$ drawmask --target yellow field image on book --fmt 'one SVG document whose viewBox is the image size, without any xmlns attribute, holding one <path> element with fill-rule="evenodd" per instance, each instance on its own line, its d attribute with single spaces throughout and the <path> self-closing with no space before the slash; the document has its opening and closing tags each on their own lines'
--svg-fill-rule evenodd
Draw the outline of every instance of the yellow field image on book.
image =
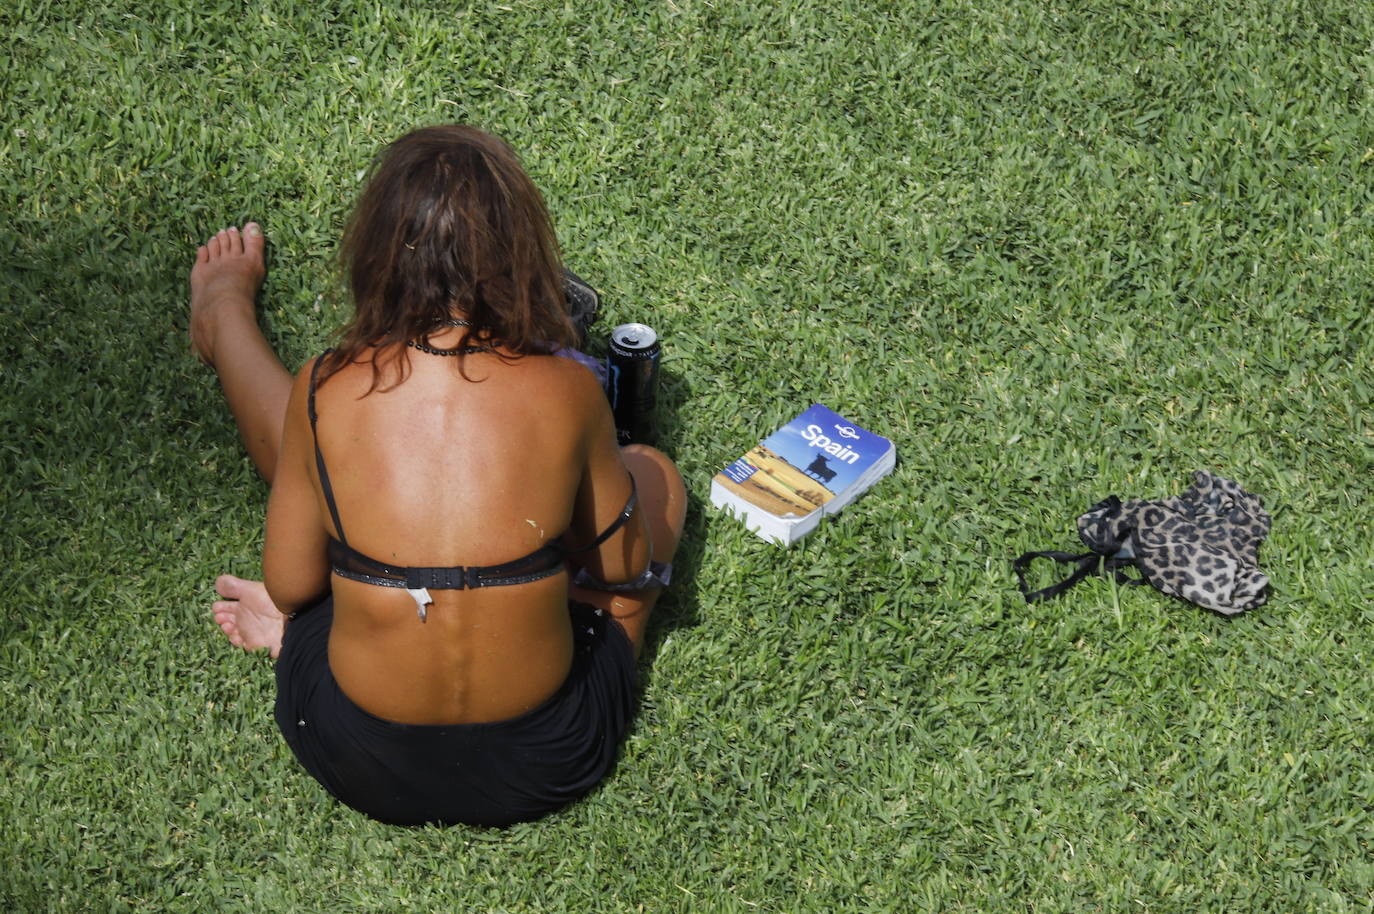
<svg viewBox="0 0 1374 914">
<path fill-rule="evenodd" d="M 780 517 L 808 515 L 835 497 L 834 493 L 815 478 L 762 445 L 757 445 L 733 465 L 734 472 L 723 472 L 716 474 L 715 481 L 751 504 Z"/>
</svg>

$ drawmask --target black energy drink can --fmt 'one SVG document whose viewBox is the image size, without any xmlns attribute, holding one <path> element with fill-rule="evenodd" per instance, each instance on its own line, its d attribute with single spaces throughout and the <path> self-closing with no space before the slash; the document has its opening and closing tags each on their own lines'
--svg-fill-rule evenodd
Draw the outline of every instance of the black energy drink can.
<svg viewBox="0 0 1374 914">
<path fill-rule="evenodd" d="M 661 356 L 661 346 L 655 331 L 643 323 L 628 323 L 616 327 L 611 333 L 607 361 L 607 392 L 612 408 L 619 444 L 646 443 L 652 438 Z"/>
</svg>

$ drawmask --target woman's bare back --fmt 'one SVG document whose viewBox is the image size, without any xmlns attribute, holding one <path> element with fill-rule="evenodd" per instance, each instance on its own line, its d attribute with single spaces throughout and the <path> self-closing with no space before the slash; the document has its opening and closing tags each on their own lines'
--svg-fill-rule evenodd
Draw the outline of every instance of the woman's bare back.
<svg viewBox="0 0 1374 914">
<path fill-rule="evenodd" d="M 590 473 L 592 458 L 615 446 L 602 393 L 591 374 L 578 364 L 558 357 L 530 356 L 507 362 L 490 353 L 467 356 L 462 377 L 453 359 L 412 352 L 405 382 L 367 394 L 372 378 L 370 364 L 347 365 L 317 389 L 317 433 L 348 545 L 383 563 L 413 566 L 495 565 L 521 558 L 569 531 L 581 490 L 599 474 Z M 562 572 L 532 583 L 459 590 L 435 590 L 422 623 L 409 592 L 331 576 L 336 613 L 328 651 L 335 678 L 353 701 L 377 716 L 405 723 L 448 723 L 501 720 L 527 711 L 556 691 L 569 670 L 572 642 L 567 610 L 568 576 Z M 629 493 L 624 466 L 601 467 L 600 489 L 616 490 L 594 514 L 613 516 Z M 321 518 L 333 532 L 317 476 L 314 480 Z M 436 346 L 453 344 L 437 336 Z"/>
</svg>

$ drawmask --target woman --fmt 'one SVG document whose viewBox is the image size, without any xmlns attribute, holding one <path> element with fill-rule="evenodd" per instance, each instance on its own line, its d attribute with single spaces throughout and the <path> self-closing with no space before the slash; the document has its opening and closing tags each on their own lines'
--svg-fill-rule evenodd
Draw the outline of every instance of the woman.
<svg viewBox="0 0 1374 914">
<path fill-rule="evenodd" d="M 504 142 L 472 128 L 456 125 L 415 130 L 382 152 L 346 232 L 342 251 L 356 310 L 336 349 L 308 362 L 293 381 L 257 327 L 253 301 L 264 274 L 262 230 L 255 224 L 223 230 L 199 249 L 192 275 L 192 347 L 216 371 L 249 453 L 270 485 L 262 584 L 221 576 L 213 615 L 233 645 L 269 649 L 277 660 L 277 723 L 302 765 L 343 802 L 385 822 L 499 825 L 538 817 L 583 795 L 609 771 L 633 711 L 634 667 L 649 616 L 682 529 L 686 502 L 681 476 L 666 455 L 645 446 L 617 447 L 607 399 L 585 366 L 553 354 L 577 338 L 567 313 L 556 243 L 541 196 Z"/>
</svg>

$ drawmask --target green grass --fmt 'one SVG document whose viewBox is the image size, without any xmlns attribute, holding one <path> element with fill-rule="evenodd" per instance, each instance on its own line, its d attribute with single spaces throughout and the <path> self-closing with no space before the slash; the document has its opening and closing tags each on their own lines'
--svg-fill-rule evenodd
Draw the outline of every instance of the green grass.
<svg viewBox="0 0 1374 914">
<path fill-rule="evenodd" d="M 731 4 L 727 2 L 427 4 L 9 2 L 0 13 L 9 60 L 0 71 L 0 391 L 0 823 L 0 906 L 9 911 L 1374 911 L 1373 523 L 1374 10 L 1359 0 Z M 186 276 L 196 243 L 224 224 L 259 219 L 272 239 L 262 323 L 292 367 L 323 347 L 345 313 L 331 273 L 339 229 L 372 153 L 412 125 L 468 120 L 507 137 L 547 196 L 569 262 L 605 293 L 605 324 L 645 319 L 665 336 L 665 446 L 682 465 L 693 498 L 679 584 L 665 600 L 644 670 L 643 709 L 614 778 L 563 815 L 504 831 L 390 829 L 334 804 L 296 765 L 270 723 L 270 662 L 229 650 L 207 616 L 215 573 L 257 574 L 264 498 L 214 383 L 186 349 Z M 1073 517 L 1101 497 L 1173 495 L 1199 467 L 1236 479 L 1265 499 L 1275 526 L 1260 555 L 1274 592 L 1264 608 L 1230 621 L 1141 589 L 1093 579 L 1055 603 L 1025 606 L 1008 563 L 1020 551 L 1074 545 Z M 896 441 L 896 473 L 788 552 L 766 545 L 707 506 L 711 473 L 814 400 Z"/>
</svg>

